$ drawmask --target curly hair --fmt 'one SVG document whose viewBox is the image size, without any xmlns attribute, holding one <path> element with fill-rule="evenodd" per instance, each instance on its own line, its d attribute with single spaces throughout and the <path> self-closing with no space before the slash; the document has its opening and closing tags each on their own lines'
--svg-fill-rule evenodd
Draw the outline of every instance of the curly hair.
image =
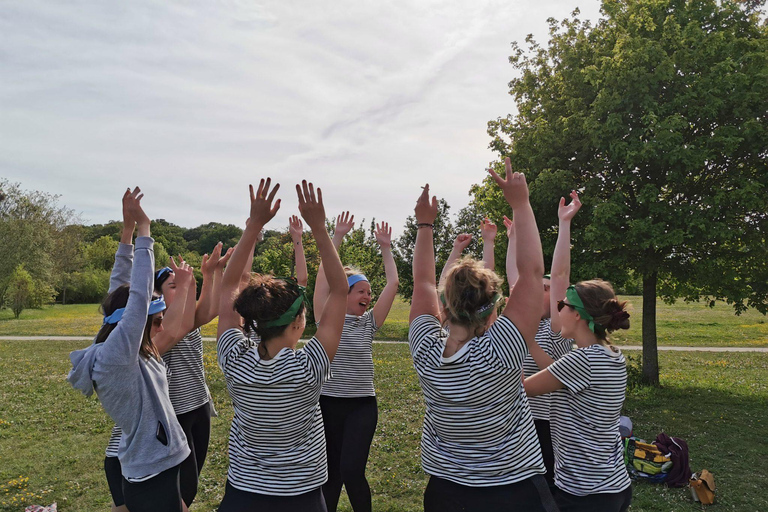
<svg viewBox="0 0 768 512">
<path fill-rule="evenodd" d="M 482 263 L 470 257 L 463 257 L 448 271 L 443 285 L 439 291 L 444 299 L 444 322 L 448 322 L 466 327 L 477 336 L 484 330 L 488 318 L 481 317 L 478 311 L 489 304 L 497 293 L 501 283 L 501 279 L 494 271 L 484 268 Z"/>
<path fill-rule="evenodd" d="M 264 327 L 262 323 L 279 318 L 282 314 L 288 310 L 300 295 L 298 287 L 289 282 L 282 279 L 277 279 L 270 275 L 253 274 L 248 284 L 238 295 L 234 301 L 233 308 L 244 320 L 244 328 L 246 333 L 255 332 L 263 342 L 281 335 L 289 325 Z M 298 309 L 296 317 L 300 316 L 305 310 L 304 304 Z"/>
</svg>

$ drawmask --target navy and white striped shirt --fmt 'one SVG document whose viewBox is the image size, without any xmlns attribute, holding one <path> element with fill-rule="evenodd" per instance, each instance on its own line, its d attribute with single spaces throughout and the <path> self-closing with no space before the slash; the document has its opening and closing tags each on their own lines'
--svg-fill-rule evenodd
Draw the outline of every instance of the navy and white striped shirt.
<svg viewBox="0 0 768 512">
<path fill-rule="evenodd" d="M 375 396 L 374 382 L 373 349 L 372 351 L 373 336 L 378 329 L 372 311 L 368 311 L 361 316 L 346 315 L 340 342 L 335 356 L 331 364 L 331 377 L 323 386 L 321 394 L 325 396 L 348 398 Z"/>
<path fill-rule="evenodd" d="M 199 327 L 189 333 L 170 350 L 161 356 L 168 368 L 169 396 L 177 416 L 197 409 L 207 404 L 210 400 L 210 394 L 206 384 L 203 357 L 203 340 L 200 329 Z"/>
<path fill-rule="evenodd" d="M 288 496 L 301 494 L 319 488 L 327 479 L 327 464 L 325 440 L 319 398 L 322 385 L 330 377 L 330 362 L 322 345 L 315 337 L 300 350 L 284 348 L 272 359 L 264 360 L 258 355 L 257 346 L 238 329 L 229 329 L 222 334 L 217 345 L 218 361 L 226 379 L 227 387 L 233 403 L 234 415 L 230 430 L 228 482 L 239 490 L 262 494 Z"/>
<path fill-rule="evenodd" d="M 597 493 L 613 493 L 622 491 L 631 484 L 623 459 L 623 448 L 619 433 L 619 419 L 625 396 L 627 376 L 625 359 L 619 350 L 615 351 L 598 343 L 571 351 L 546 369 L 566 387 L 552 393 L 550 422 L 555 456 L 555 485 L 564 491 L 579 496 L 584 496 Z"/>
<path fill-rule="evenodd" d="M 554 333 L 551 328 L 551 318 L 541 319 L 535 339 L 544 352 L 549 355 L 552 359 L 557 360 L 572 350 L 572 340 L 563 338 L 559 333 Z M 533 397 L 528 397 L 529 406 L 534 420 L 544 420 L 549 421 L 550 417 L 550 402 L 551 398 L 550 393 Z M 526 378 L 530 377 L 538 372 L 540 369 L 531 355 L 528 354 L 523 363 L 523 371 Z"/>
<path fill-rule="evenodd" d="M 527 352 L 525 341 L 512 321 L 501 315 L 487 332 L 466 342 L 456 354 L 444 358 L 446 334 L 437 318 L 430 315 L 421 315 L 412 322 L 409 329 L 409 342 L 414 364 L 425 399 L 426 407 L 421 443 L 422 467 L 429 474 L 463 485 L 481 487 L 514 483 L 545 472 L 541 451 L 522 382 L 522 362 Z"/>
</svg>

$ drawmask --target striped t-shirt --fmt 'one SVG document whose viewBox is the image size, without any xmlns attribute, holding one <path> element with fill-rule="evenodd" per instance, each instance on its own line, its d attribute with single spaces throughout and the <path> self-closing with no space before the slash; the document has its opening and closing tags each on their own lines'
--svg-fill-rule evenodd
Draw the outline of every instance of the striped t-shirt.
<svg viewBox="0 0 768 512">
<path fill-rule="evenodd" d="M 557 360 L 569 352 L 572 347 L 572 340 L 563 338 L 559 333 L 554 333 L 551 328 L 551 318 L 541 319 L 535 338 L 536 341 L 543 351 L 553 359 Z M 535 420 L 550 420 L 550 393 L 533 397 L 527 397 L 532 415 Z M 526 378 L 530 377 L 538 372 L 540 369 L 531 355 L 528 354 L 523 363 L 523 371 Z"/>
<path fill-rule="evenodd" d="M 542 456 L 521 378 L 521 368 L 527 349 L 524 339 L 512 321 L 501 315 L 486 333 L 465 343 L 458 352 L 449 357 L 443 357 L 446 335 L 436 317 L 422 314 L 412 322 L 409 329 L 409 342 L 414 364 L 425 399 L 426 407 L 421 443 L 422 467 L 426 473 L 464 485 L 480 487 L 514 483 L 545 472 Z"/>
<path fill-rule="evenodd" d="M 112 428 L 110 437 L 107 448 L 105 453 L 106 457 L 117 457 L 122 432 L 121 428 L 116 425 Z"/>
<path fill-rule="evenodd" d="M 598 493 L 615 493 L 626 489 L 631 483 L 624 463 L 622 445 L 619 433 L 619 419 L 625 396 L 627 376 L 625 359 L 622 354 L 599 344 L 574 350 L 549 366 L 547 370 L 566 387 L 552 393 L 550 422 L 555 456 L 555 485 L 567 493 L 581 496 Z"/>
<path fill-rule="evenodd" d="M 290 496 L 304 493 L 319 488 L 327 479 L 327 459 L 322 417 L 319 405 L 319 397 L 322 384 L 330 377 L 330 362 L 322 345 L 315 337 L 300 350 L 284 348 L 271 360 L 262 360 L 258 353 L 257 345 L 247 338 L 240 329 L 229 329 L 222 334 L 217 343 L 218 361 L 226 380 L 228 390 L 233 402 L 234 414 L 230 430 L 228 482 L 239 490 L 270 495 Z"/>
<path fill-rule="evenodd" d="M 372 352 L 373 337 L 377 329 L 372 311 L 368 311 L 361 316 L 346 315 L 345 322 L 338 348 L 331 365 L 331 377 L 323 386 L 321 394 L 325 396 L 348 398 L 375 396 L 374 383 L 374 370 Z"/>
<path fill-rule="evenodd" d="M 170 350 L 161 356 L 168 368 L 169 396 L 177 416 L 197 409 L 207 404 L 210 399 L 210 394 L 206 384 L 203 359 L 203 340 L 200 329 L 199 327 L 189 333 Z"/>
</svg>

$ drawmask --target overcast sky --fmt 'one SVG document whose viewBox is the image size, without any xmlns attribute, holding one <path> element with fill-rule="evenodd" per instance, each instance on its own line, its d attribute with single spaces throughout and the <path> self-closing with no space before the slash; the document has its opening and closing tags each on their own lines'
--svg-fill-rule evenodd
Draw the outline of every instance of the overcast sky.
<svg viewBox="0 0 768 512">
<path fill-rule="evenodd" d="M 62 195 L 60 202 L 78 211 L 87 224 L 120 218 L 120 195 L 127 186 L 140 185 L 146 194 L 145 209 L 150 216 L 190 228 L 211 221 L 243 225 L 248 212 L 247 184 L 269 175 L 281 183 L 282 208 L 270 227 L 279 229 L 296 210 L 295 182 L 307 177 L 323 188 L 328 217 L 346 208 L 360 218 L 388 220 L 399 233 L 424 183 L 450 204 L 454 213 L 467 204 L 469 187 L 483 179 L 485 166 L 496 157 L 488 148 L 487 121 L 515 111 L 507 85 L 514 72 L 508 61 L 511 42 L 532 33 L 542 44 L 547 38 L 547 17 L 564 18 L 578 5 L 585 19 L 597 20 L 599 4 L 597 0 L 347 1 L 310 2 L 234 0 L 216 1 L 44 2 L 27 0 L 0 2 L 0 175 L 29 188 Z"/>
</svg>

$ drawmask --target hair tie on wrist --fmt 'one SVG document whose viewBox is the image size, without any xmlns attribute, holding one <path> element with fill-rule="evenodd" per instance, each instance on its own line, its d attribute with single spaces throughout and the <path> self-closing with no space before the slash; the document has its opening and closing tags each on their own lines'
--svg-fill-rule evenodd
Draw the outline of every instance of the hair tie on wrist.
<svg viewBox="0 0 768 512">
<path fill-rule="evenodd" d="M 434 225 L 429 223 L 418 223 L 417 226 L 417 228 L 427 227 L 432 228 L 434 228 Z"/>
</svg>

